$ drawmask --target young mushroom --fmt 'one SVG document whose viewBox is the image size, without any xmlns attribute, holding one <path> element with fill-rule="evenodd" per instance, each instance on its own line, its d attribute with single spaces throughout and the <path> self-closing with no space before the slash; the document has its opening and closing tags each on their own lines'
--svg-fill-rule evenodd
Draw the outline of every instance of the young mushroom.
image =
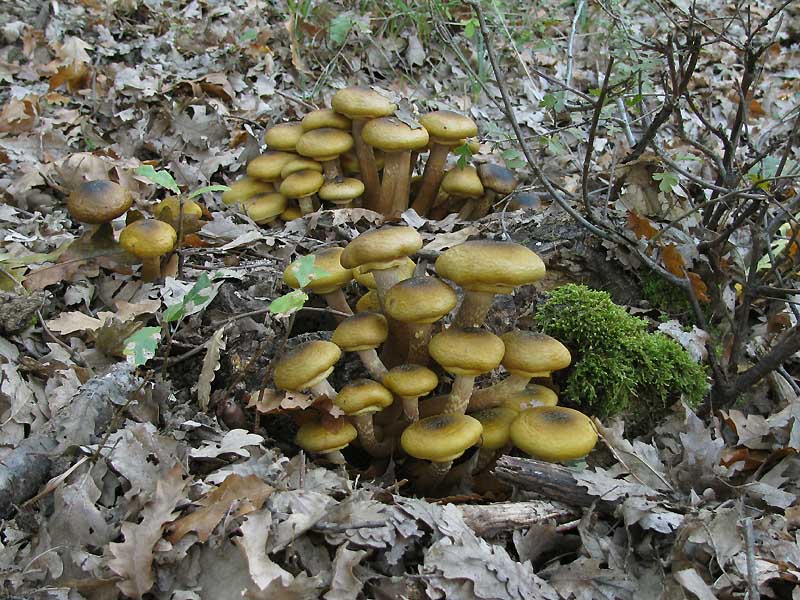
<svg viewBox="0 0 800 600">
<path fill-rule="evenodd" d="M 348 315 L 353 315 L 352 311 L 342 290 L 352 279 L 352 270 L 342 267 L 340 259 L 344 249 L 337 247 L 323 249 L 314 253 L 314 265 L 327 273 L 315 278 L 308 284 L 307 289 L 323 297 L 330 308 Z M 283 274 L 283 282 L 295 289 L 299 289 L 300 284 L 295 274 L 300 262 L 296 261 L 287 266 Z"/>
<path fill-rule="evenodd" d="M 591 419 L 579 411 L 564 407 L 547 407 L 543 406 L 524 410 L 511 425 L 511 439 L 515 446 L 537 459 L 553 462 L 569 461 L 584 457 L 594 448 L 598 439 L 597 431 Z"/>
<path fill-rule="evenodd" d="M 473 472 L 477 473 L 483 471 L 492 464 L 500 451 L 509 446 L 511 425 L 517 417 L 518 413 L 511 409 L 503 407 L 496 407 L 468 413 L 474 418 L 481 422 L 483 429 L 481 438 L 479 455 Z"/>
<path fill-rule="evenodd" d="M 180 196 L 170 196 L 165 198 L 154 207 L 153 213 L 156 218 L 169 224 L 177 231 L 180 229 L 183 233 L 193 233 L 199 231 L 202 226 L 200 220 L 203 215 L 203 209 L 199 204 L 190 199 L 181 201 Z"/>
<path fill-rule="evenodd" d="M 545 386 L 537 384 L 528 384 L 524 389 L 518 392 L 511 394 L 504 399 L 501 406 L 512 409 L 519 413 L 529 408 L 540 406 L 554 406 L 558 405 L 558 396 L 553 390 Z"/>
<path fill-rule="evenodd" d="M 383 378 L 383 385 L 391 391 L 401 399 L 403 410 L 408 420 L 412 422 L 419 420 L 418 399 L 434 390 L 438 384 L 438 377 L 433 371 L 421 365 L 415 364 L 404 364 L 392 368 Z"/>
<path fill-rule="evenodd" d="M 246 172 L 249 177 L 268 183 L 272 183 L 273 188 L 267 191 L 275 191 L 275 187 L 280 179 L 283 167 L 289 162 L 299 157 L 296 154 L 279 151 L 268 151 L 263 154 L 251 160 L 247 166 Z"/>
<path fill-rule="evenodd" d="M 290 122 L 288 123 L 281 123 L 273 126 L 266 131 L 264 137 L 264 141 L 270 150 L 294 152 L 298 141 L 304 132 L 300 122 Z"/>
<path fill-rule="evenodd" d="M 177 242 L 177 233 L 173 227 L 167 223 L 153 219 L 141 219 L 126 226 L 121 232 L 119 241 L 121 246 L 128 252 L 141 259 L 143 264 L 142 275 L 143 282 L 151 282 L 161 278 L 161 257 L 173 251 Z"/>
<path fill-rule="evenodd" d="M 511 170 L 503 166 L 492 163 L 484 163 L 479 166 L 477 170 L 478 175 L 485 189 L 485 193 L 475 205 L 474 209 L 466 218 L 476 220 L 487 215 L 498 198 L 503 198 L 513 193 L 519 184 L 518 180 Z"/>
<path fill-rule="evenodd" d="M 459 213 L 459 219 L 466 220 L 471 213 L 478 200 L 484 193 L 484 188 L 477 174 L 477 170 L 472 165 L 468 165 L 462 168 L 456 167 L 447 172 L 441 182 L 441 188 L 453 201 L 462 203 Z"/>
<path fill-rule="evenodd" d="M 356 313 L 369 312 L 380 312 L 381 310 L 380 302 L 376 290 L 370 290 L 359 298 L 356 303 L 355 310 Z"/>
<path fill-rule="evenodd" d="M 318 195 L 320 199 L 334 204 L 338 208 L 344 208 L 349 206 L 358 198 L 363 194 L 365 188 L 363 183 L 356 178 L 344 177 L 333 181 L 326 181 L 318 191 Z"/>
<path fill-rule="evenodd" d="M 342 388 L 334 401 L 335 405 L 351 418 L 358 433 L 358 439 L 365 451 L 373 456 L 380 457 L 388 456 L 394 447 L 390 439 L 379 441 L 376 436 L 373 421 L 373 414 L 391 405 L 393 400 L 391 392 L 379 383 L 368 379 L 360 379 L 348 384 Z"/>
<path fill-rule="evenodd" d="M 249 217 L 258 225 L 267 225 L 273 223 L 287 207 L 287 199 L 282 194 L 275 192 L 255 196 L 246 202 L 245 208 Z"/>
<path fill-rule="evenodd" d="M 306 215 L 314 212 L 314 197 L 325 181 L 322 174 L 312 170 L 307 169 L 293 173 L 281 182 L 279 190 L 281 194 L 290 199 L 296 199 L 300 207 L 302 214 Z"/>
<path fill-rule="evenodd" d="M 386 375 L 387 370 L 375 350 L 388 338 L 388 325 L 385 317 L 379 313 L 371 312 L 361 312 L 342 321 L 333 332 L 332 341 L 346 352 L 356 352 L 370 375 L 377 380 L 381 380 Z"/>
<path fill-rule="evenodd" d="M 296 150 L 298 154 L 314 159 L 322 164 L 326 180 L 332 182 L 342 177 L 342 173 L 338 158 L 343 153 L 353 147 L 354 142 L 352 137 L 348 132 L 329 127 L 306 131 L 297 142 Z"/>
<path fill-rule="evenodd" d="M 338 113 L 332 109 L 326 108 L 312 111 L 306 114 L 301 121 L 303 131 L 305 132 L 317 129 L 326 128 L 333 128 L 345 131 L 350 131 L 352 126 L 351 120 L 344 115 Z"/>
<path fill-rule="evenodd" d="M 323 168 L 320 162 L 306 158 L 296 158 L 284 164 L 280 174 L 281 179 L 285 179 L 290 175 L 297 172 L 305 170 L 311 170 L 319 173 L 323 173 Z"/>
<path fill-rule="evenodd" d="M 114 237 L 111 221 L 124 214 L 130 207 L 132 203 L 132 197 L 129 191 L 118 183 L 106 180 L 95 180 L 83 182 L 71 192 L 67 200 L 67 209 L 70 215 L 79 222 L 91 225 L 90 235 L 109 241 L 113 241 Z"/>
<path fill-rule="evenodd" d="M 337 393 L 327 380 L 341 356 L 341 350 L 337 345 L 331 342 L 318 340 L 302 343 L 287 353 L 276 362 L 274 373 L 274 383 L 280 389 L 296 392 L 308 390 L 315 396 L 323 396 L 333 400 L 337 397 Z"/>
<path fill-rule="evenodd" d="M 345 460 L 339 451 L 344 448 L 357 438 L 357 429 L 346 419 L 340 418 L 324 424 L 321 420 L 310 421 L 300 426 L 295 438 L 296 444 L 308 453 L 320 454 L 335 464 L 344 464 Z"/>
<path fill-rule="evenodd" d="M 225 205 L 239 205 L 256 196 L 274 191 L 274 186 L 270 183 L 246 176 L 233 182 L 229 187 L 222 195 L 222 200 Z"/>
</svg>

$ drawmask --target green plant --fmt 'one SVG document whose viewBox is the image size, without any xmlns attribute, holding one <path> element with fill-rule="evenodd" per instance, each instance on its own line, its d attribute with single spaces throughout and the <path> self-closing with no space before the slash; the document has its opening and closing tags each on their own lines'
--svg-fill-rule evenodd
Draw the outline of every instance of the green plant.
<svg viewBox="0 0 800 600">
<path fill-rule="evenodd" d="M 650 304 L 653 307 L 664 313 L 672 315 L 679 314 L 691 314 L 692 309 L 684 291 L 680 288 L 674 285 L 652 273 L 648 272 L 642 277 L 642 292 L 643 296 Z"/>
<path fill-rule="evenodd" d="M 585 286 L 569 284 L 555 290 L 537 314 L 536 319 L 543 332 L 562 341 L 573 353 L 573 364 L 567 373 L 562 396 L 581 407 L 603 417 L 625 411 L 634 425 L 656 420 L 667 412 L 671 404 L 682 397 L 691 405 L 698 405 L 708 389 L 704 369 L 693 361 L 685 350 L 671 339 L 659 333 L 649 333 L 646 321 L 628 314 L 623 307 L 614 304 L 608 293 L 589 289 Z"/>
</svg>

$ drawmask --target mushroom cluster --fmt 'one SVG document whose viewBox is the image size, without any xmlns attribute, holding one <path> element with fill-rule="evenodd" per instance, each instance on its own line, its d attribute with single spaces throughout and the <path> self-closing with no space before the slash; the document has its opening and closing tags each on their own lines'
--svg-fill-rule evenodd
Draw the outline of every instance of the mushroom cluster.
<svg viewBox="0 0 800 600">
<path fill-rule="evenodd" d="M 362 206 L 388 216 L 397 216 L 410 206 L 420 215 L 438 218 L 455 211 L 463 219 L 481 218 L 490 211 L 495 200 L 512 193 L 519 183 L 511 171 L 497 164 L 485 163 L 478 168 L 468 165 L 448 167 L 448 159 L 458 147 L 477 143 L 469 140 L 478 134 L 477 124 L 469 117 L 449 110 L 438 110 L 423 115 L 416 120 L 380 93 L 371 88 L 354 86 L 339 90 L 332 98 L 332 107 L 311 111 L 299 121 L 280 123 L 267 130 L 264 139 L 268 150 L 248 163 L 245 177 L 234 182 L 221 198 L 227 204 L 240 206 L 258 224 L 272 224 L 279 219 L 285 221 L 313 212 L 324 202 L 337 207 Z"/>
<path fill-rule="evenodd" d="M 326 272 L 307 285 L 307 290 L 322 295 L 340 319 L 330 341 L 308 341 L 297 346 L 275 363 L 274 384 L 283 391 L 308 393 L 319 399 L 325 397 L 346 416 L 335 419 L 309 408 L 295 442 L 306 451 L 342 461 L 341 449 L 356 441 L 365 452 L 376 458 L 405 455 L 422 461 L 415 480 L 420 491 L 433 491 L 449 472 L 453 463 L 473 446 L 479 447 L 476 470 L 487 468 L 499 453 L 514 446 L 535 457 L 555 462 L 584 457 L 598 441 L 593 422 L 580 412 L 559 406 L 557 394 L 549 387 L 552 372 L 568 367 L 571 353 L 558 340 L 538 332 L 513 330 L 497 336 L 483 325 L 496 295 L 512 294 L 516 287 L 533 284 L 545 275 L 545 265 L 535 253 L 521 244 L 483 239 L 465 242 L 443 252 L 435 262 L 435 275 L 420 273 L 412 258 L 422 246 L 422 238 L 413 227 L 386 227 L 363 233 L 343 248 L 328 248 L 315 253 L 315 264 Z M 357 353 L 367 378 L 357 379 L 336 390 L 328 380 L 343 352 Z M 344 291 L 354 279 L 368 289 L 353 312 Z M 502 368 L 507 376 L 494 384 L 475 389 L 476 378 Z M 283 279 L 290 287 L 297 287 L 298 261 L 287 266 Z M 440 396 L 431 395 L 443 387 L 449 390 Z M 454 285 L 462 290 L 461 304 Z"/>
</svg>

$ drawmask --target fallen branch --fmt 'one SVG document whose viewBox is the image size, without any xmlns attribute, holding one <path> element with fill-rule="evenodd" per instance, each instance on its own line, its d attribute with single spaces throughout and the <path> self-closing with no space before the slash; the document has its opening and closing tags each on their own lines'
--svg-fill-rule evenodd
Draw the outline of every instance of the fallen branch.
<svg viewBox="0 0 800 600">
<path fill-rule="evenodd" d="M 577 516 L 576 510 L 562 503 L 541 500 L 537 501 L 498 503 L 483 505 L 461 505 L 457 507 L 462 514 L 464 521 L 478 536 L 487 537 L 492 537 L 502 532 L 507 532 L 522 528 L 528 528 L 533 525 L 547 521 L 554 521 L 562 523 L 572 520 Z"/>
</svg>

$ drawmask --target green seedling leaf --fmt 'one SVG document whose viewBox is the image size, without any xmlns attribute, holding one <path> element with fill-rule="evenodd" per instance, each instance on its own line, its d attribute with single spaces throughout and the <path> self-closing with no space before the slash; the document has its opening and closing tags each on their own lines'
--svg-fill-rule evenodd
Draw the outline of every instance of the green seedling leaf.
<svg viewBox="0 0 800 600">
<path fill-rule="evenodd" d="M 193 191 L 185 196 L 188 199 L 190 199 L 205 193 L 212 192 L 225 192 L 231 189 L 229 186 L 218 184 L 203 187 Z"/>
<path fill-rule="evenodd" d="M 461 145 L 456 147 L 453 151 L 458 157 L 457 161 L 457 165 L 459 169 L 465 168 L 473 155 L 469 147 L 469 144 L 465 143 Z"/>
<path fill-rule="evenodd" d="M 166 322 L 173 322 L 198 312 L 205 308 L 216 296 L 222 282 L 215 283 L 208 275 L 203 273 L 191 289 L 183 296 L 179 302 L 168 307 L 162 316 Z"/>
<path fill-rule="evenodd" d="M 272 314 L 284 316 L 288 315 L 302 308 L 308 299 L 308 295 L 301 290 L 295 290 L 275 299 L 269 304 L 268 309 Z"/>
<path fill-rule="evenodd" d="M 521 151 L 513 148 L 509 148 L 502 151 L 501 156 L 507 168 L 514 170 L 522 168 L 526 163 Z"/>
<path fill-rule="evenodd" d="M 243 43 L 248 43 L 256 39 L 258 34 L 257 30 L 255 28 L 251 28 L 244 31 L 239 39 Z"/>
<path fill-rule="evenodd" d="M 353 17 L 349 14 L 340 14 L 331 21 L 329 25 L 329 38 L 334 44 L 341 45 L 346 41 L 348 35 L 354 24 Z"/>
<path fill-rule="evenodd" d="M 292 264 L 291 269 L 302 289 L 305 287 L 313 280 L 328 275 L 329 272 L 315 265 L 315 257 L 312 255 L 307 255 L 300 258 Z"/>
<path fill-rule="evenodd" d="M 135 170 L 135 173 L 147 179 L 153 183 L 169 190 L 176 194 L 180 194 L 180 190 L 172 175 L 167 171 L 163 170 L 157 171 L 150 165 L 142 165 Z"/>
<path fill-rule="evenodd" d="M 127 361 L 135 367 L 139 367 L 155 356 L 155 353 L 161 339 L 162 331 L 160 327 L 144 327 L 127 338 L 124 343 L 123 353 L 126 357 Z"/>
<path fill-rule="evenodd" d="M 472 17 L 472 18 L 460 21 L 464 28 L 464 33 L 467 38 L 472 38 L 475 34 L 479 25 L 479 21 L 476 17 Z"/>
<path fill-rule="evenodd" d="M 659 191 L 666 193 L 672 192 L 673 188 L 679 184 L 679 180 L 677 174 L 670 172 L 665 172 L 661 173 L 655 173 L 652 175 L 652 179 L 659 182 Z"/>
</svg>

